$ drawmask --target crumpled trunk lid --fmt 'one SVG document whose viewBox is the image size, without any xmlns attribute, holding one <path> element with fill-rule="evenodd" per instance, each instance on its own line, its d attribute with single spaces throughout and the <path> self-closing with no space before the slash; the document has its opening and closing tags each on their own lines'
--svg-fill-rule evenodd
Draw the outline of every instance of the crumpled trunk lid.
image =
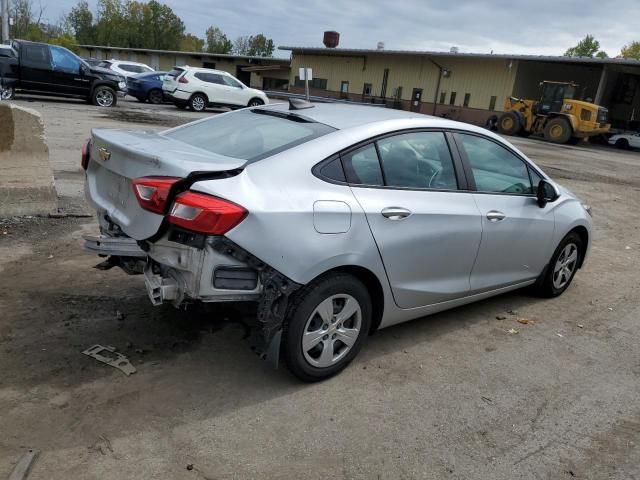
<svg viewBox="0 0 640 480">
<path fill-rule="evenodd" d="M 235 170 L 242 167 L 247 161 L 218 155 L 156 133 L 126 131 L 122 130 L 93 129 L 89 163 L 86 173 L 85 189 L 87 200 L 97 210 L 99 215 L 105 215 L 127 235 L 137 240 L 147 239 L 157 233 L 165 216 L 141 209 L 133 190 L 132 179 L 151 176 L 164 176 L 185 178 L 195 173 L 211 173 Z"/>
</svg>

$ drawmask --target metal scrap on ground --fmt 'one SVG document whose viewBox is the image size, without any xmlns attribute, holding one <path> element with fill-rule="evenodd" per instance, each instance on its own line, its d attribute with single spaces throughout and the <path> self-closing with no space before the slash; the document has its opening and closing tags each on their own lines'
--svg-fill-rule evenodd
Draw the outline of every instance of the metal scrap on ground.
<svg viewBox="0 0 640 480">
<path fill-rule="evenodd" d="M 97 344 L 82 352 L 82 353 L 108 365 L 112 366 L 120 370 L 128 376 L 136 372 L 136 368 L 131 364 L 127 357 L 117 352 L 115 347 L 105 346 Z M 102 355 L 102 352 L 109 352 L 115 356 L 115 359 L 108 356 Z"/>
<path fill-rule="evenodd" d="M 40 452 L 39 450 L 30 449 L 22 456 L 9 476 L 7 480 L 23 480 L 27 478 L 30 472 L 32 466 Z"/>
</svg>

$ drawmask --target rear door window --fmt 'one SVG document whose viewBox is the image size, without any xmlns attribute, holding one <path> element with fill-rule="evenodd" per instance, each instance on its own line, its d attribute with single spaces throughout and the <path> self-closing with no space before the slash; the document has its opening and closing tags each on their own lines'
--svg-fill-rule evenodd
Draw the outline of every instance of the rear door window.
<svg viewBox="0 0 640 480">
<path fill-rule="evenodd" d="M 259 110 L 241 110 L 228 114 L 216 116 L 203 121 L 191 124 L 166 132 L 166 136 L 220 155 L 252 161 L 263 159 L 334 131 L 332 127 L 319 123 L 309 121 L 277 112 L 257 109 Z"/>
<path fill-rule="evenodd" d="M 48 47 L 44 45 L 30 45 L 28 44 L 23 47 L 24 49 L 24 57 L 25 62 L 31 65 L 35 65 L 48 68 L 50 65 L 48 51 Z"/>
<path fill-rule="evenodd" d="M 346 172 L 348 182 L 352 184 L 360 185 L 383 186 L 384 182 L 376 149 L 375 144 L 370 144 L 342 155 L 341 156 L 345 172 Z"/>
</svg>

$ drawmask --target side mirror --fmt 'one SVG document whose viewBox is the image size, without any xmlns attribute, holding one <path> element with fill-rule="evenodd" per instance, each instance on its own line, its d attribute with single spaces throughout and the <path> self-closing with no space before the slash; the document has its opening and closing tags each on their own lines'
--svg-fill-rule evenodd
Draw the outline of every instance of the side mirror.
<svg viewBox="0 0 640 480">
<path fill-rule="evenodd" d="M 560 195 L 558 191 L 555 186 L 546 180 L 542 179 L 538 184 L 537 193 L 537 202 L 540 208 L 544 208 L 548 203 L 552 203 L 558 199 Z"/>
</svg>

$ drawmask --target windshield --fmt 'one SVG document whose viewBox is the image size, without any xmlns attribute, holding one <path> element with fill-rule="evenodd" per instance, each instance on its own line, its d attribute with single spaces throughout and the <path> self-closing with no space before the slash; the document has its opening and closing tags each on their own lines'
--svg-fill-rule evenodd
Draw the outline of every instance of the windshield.
<svg viewBox="0 0 640 480">
<path fill-rule="evenodd" d="M 253 161 L 263 159 L 331 132 L 336 129 L 323 124 L 303 120 L 297 117 L 266 110 L 241 110 L 233 113 L 213 117 L 207 120 L 187 125 L 167 132 L 166 136 L 223 156 Z"/>
</svg>

